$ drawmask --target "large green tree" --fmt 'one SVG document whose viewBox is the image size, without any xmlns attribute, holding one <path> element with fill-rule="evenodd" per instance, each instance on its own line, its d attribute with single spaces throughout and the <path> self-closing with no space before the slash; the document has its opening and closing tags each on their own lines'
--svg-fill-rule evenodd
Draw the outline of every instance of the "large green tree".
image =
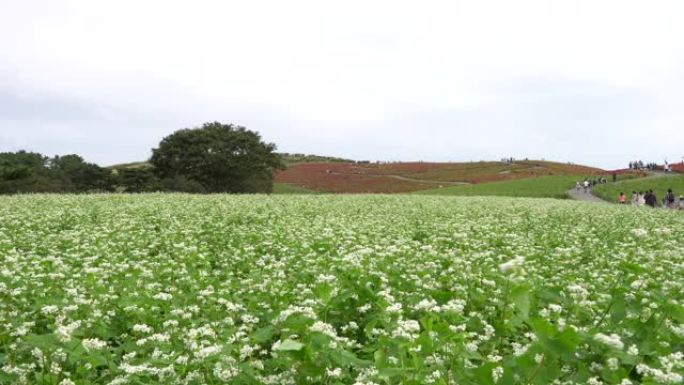
<svg viewBox="0 0 684 385">
<path fill-rule="evenodd" d="M 222 124 L 214 121 L 193 129 L 182 129 L 164 138 L 154 151 L 151 160 L 156 174 L 168 185 L 173 185 L 180 189 L 184 190 L 183 186 L 188 186 L 188 191 L 198 191 L 200 186 L 204 192 L 218 192 L 241 193 L 272 192 L 274 171 L 284 167 L 279 155 L 275 153 L 276 144 L 263 142 L 259 134 L 240 126 Z"/>
</svg>

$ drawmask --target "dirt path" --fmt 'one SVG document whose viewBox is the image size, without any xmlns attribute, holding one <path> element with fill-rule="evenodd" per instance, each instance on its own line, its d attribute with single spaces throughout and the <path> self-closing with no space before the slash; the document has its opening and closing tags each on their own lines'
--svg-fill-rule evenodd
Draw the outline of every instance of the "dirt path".
<svg viewBox="0 0 684 385">
<path fill-rule="evenodd" d="M 467 185 L 472 183 L 466 182 L 445 181 L 433 180 L 427 180 L 410 178 L 398 175 L 378 175 L 381 176 L 385 176 L 400 180 L 413 182 L 420 183 L 434 184 L 445 185 Z"/>
<path fill-rule="evenodd" d="M 333 172 L 328 173 L 334 175 L 360 175 L 369 177 L 380 178 L 386 177 L 404 181 L 412 182 L 422 184 L 448 185 L 467 185 L 472 184 L 469 182 L 447 181 L 418 179 L 406 177 L 400 175 L 388 174 L 364 174 L 366 173 L 359 174 L 355 174 L 340 172 Z"/>
<path fill-rule="evenodd" d="M 578 191 L 574 187 L 568 190 L 568 194 L 572 199 L 577 200 L 589 202 L 600 203 L 609 203 L 604 200 L 597 197 L 591 193 L 591 189 L 588 189 L 588 192 L 585 193 L 582 188 Z"/>
</svg>

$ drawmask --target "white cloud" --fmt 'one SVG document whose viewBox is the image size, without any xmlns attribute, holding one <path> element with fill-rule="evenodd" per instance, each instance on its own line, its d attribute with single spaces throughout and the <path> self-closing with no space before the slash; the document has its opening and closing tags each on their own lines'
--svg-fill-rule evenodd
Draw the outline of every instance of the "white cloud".
<svg viewBox="0 0 684 385">
<path fill-rule="evenodd" d="M 370 159 L 478 160 L 514 155 L 589 163 L 618 168 L 635 156 L 650 160 L 680 159 L 678 140 L 684 117 L 681 107 L 684 94 L 683 2 L 677 1 L 603 1 L 502 0 L 442 1 L 290 1 L 56 1 L 0 2 L 0 96 L 13 100 L 15 110 L 0 109 L 0 148 L 21 146 L 41 151 L 84 153 L 102 164 L 144 158 L 161 137 L 177 129 L 215 120 L 238 123 L 259 131 L 285 151 L 310 152 Z"/>
</svg>

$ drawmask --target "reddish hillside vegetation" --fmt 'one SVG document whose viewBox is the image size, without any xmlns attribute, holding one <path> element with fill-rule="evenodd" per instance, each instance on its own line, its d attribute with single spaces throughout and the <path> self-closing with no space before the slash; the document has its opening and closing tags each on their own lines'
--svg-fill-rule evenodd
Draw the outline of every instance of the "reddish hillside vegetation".
<svg viewBox="0 0 684 385">
<path fill-rule="evenodd" d="M 292 165 L 287 169 L 276 174 L 275 182 L 289 184 L 317 191 L 343 193 L 386 193 L 407 192 L 459 184 L 483 183 L 496 181 L 527 178 L 549 175 L 598 175 L 606 172 L 592 167 L 542 161 L 517 161 L 511 164 L 502 162 L 440 163 L 408 162 L 410 163 L 306 163 Z"/>
<path fill-rule="evenodd" d="M 672 171 L 679 172 L 684 172 L 684 162 L 680 162 L 682 163 L 670 164 Z"/>
</svg>

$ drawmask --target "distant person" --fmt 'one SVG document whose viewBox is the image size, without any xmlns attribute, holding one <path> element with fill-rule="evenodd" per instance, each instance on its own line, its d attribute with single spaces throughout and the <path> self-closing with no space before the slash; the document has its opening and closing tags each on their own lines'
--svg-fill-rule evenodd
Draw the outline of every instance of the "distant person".
<svg viewBox="0 0 684 385">
<path fill-rule="evenodd" d="M 586 179 L 583 183 L 584 193 L 586 194 L 588 191 L 589 185 L 589 181 L 587 180 Z"/>
<path fill-rule="evenodd" d="M 579 192 L 581 187 L 580 183 L 578 180 L 576 183 L 575 190 L 576 188 L 576 192 Z"/>
<path fill-rule="evenodd" d="M 638 194 L 638 205 L 640 206 L 644 206 L 645 204 L 645 193 L 642 191 L 641 190 Z"/>
<path fill-rule="evenodd" d="M 621 204 L 625 204 L 626 202 L 626 200 L 624 192 L 620 192 L 618 199 L 618 202 Z"/>
<path fill-rule="evenodd" d="M 653 208 L 655 208 L 657 203 L 657 198 L 655 194 L 651 188 L 646 194 L 645 199 L 645 204 Z"/>
<path fill-rule="evenodd" d="M 617 175 L 614 171 L 612 174 L 612 179 L 613 183 L 615 183 L 617 179 Z M 630 167 L 631 169 L 631 164 Z"/>
<path fill-rule="evenodd" d="M 674 208 L 675 202 L 675 196 L 673 193 L 671 188 L 669 188 L 665 197 L 666 202 L 666 206 L 669 208 Z"/>
<path fill-rule="evenodd" d="M 631 205 L 633 206 L 637 206 L 639 202 L 639 195 L 636 191 L 632 191 L 631 196 Z"/>
<path fill-rule="evenodd" d="M 679 210 L 684 210 L 684 195 L 683 195 L 679 197 L 679 202 L 678 206 Z"/>
</svg>

